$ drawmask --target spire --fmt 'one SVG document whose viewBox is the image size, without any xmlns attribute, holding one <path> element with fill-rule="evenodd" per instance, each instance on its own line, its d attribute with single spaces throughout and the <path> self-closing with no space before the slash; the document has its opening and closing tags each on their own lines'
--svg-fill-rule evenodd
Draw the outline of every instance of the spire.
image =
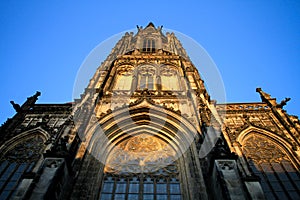
<svg viewBox="0 0 300 200">
<path fill-rule="evenodd" d="M 151 27 L 155 28 L 154 24 L 152 22 L 148 22 L 150 23 L 146 26 L 146 28 Z"/>
<path fill-rule="evenodd" d="M 153 22 L 149 22 L 149 23 L 144 29 L 143 26 L 141 26 L 137 25 L 138 32 L 139 31 L 148 31 L 146 30 L 150 31 L 148 30 L 157 31 L 161 31 L 163 26 L 159 26 L 156 28 Z"/>
</svg>

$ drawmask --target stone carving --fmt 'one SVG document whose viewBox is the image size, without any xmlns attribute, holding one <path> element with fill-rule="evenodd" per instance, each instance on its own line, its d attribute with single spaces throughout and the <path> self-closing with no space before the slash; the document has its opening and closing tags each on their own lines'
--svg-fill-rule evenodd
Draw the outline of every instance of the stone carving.
<svg viewBox="0 0 300 200">
<path fill-rule="evenodd" d="M 261 96 L 263 99 L 271 99 L 271 95 L 265 92 L 260 88 L 256 88 L 256 92 L 258 92 Z"/>
<path fill-rule="evenodd" d="M 48 150 L 46 151 L 45 156 L 50 157 L 65 157 L 69 156 L 69 153 L 67 149 L 67 146 L 69 138 L 67 137 L 62 137 L 64 138 L 60 138 L 57 142 L 54 142 L 53 146 Z"/>
<path fill-rule="evenodd" d="M 276 162 L 278 163 L 283 161 L 287 161 L 289 160 L 287 155 L 279 149 L 279 147 L 273 142 L 266 138 L 256 135 L 252 135 L 247 139 L 243 145 L 243 151 L 247 158 L 251 159 L 252 160 L 256 163 L 269 163 Z"/>
<path fill-rule="evenodd" d="M 154 75 L 156 70 L 155 67 L 154 67 L 151 65 L 144 65 L 139 68 L 139 73 L 143 75 Z"/>
<path fill-rule="evenodd" d="M 41 155 L 41 150 L 43 149 L 44 145 L 44 141 L 41 137 L 37 136 L 36 137 L 32 137 L 27 139 L 28 140 L 23 140 L 23 141 L 17 144 L 2 156 L 1 160 L 7 160 L 11 162 L 16 162 L 20 163 L 27 162 L 33 162 L 38 160 Z"/>
<path fill-rule="evenodd" d="M 279 103 L 281 104 L 277 104 L 277 106 L 275 107 L 282 108 L 287 104 L 287 102 L 291 100 L 291 98 L 286 98 Z"/>
<path fill-rule="evenodd" d="M 227 160 L 228 161 L 224 160 L 219 161 L 217 162 L 219 166 L 220 169 L 225 170 L 230 170 L 234 169 L 235 165 L 235 161 Z"/>
<path fill-rule="evenodd" d="M 175 69 L 175 67 L 168 66 L 164 66 L 161 70 L 160 73 L 161 75 L 166 76 L 172 76 L 177 75 L 177 71 L 179 71 Z"/>
<path fill-rule="evenodd" d="M 143 133 L 126 140 L 122 142 L 113 149 L 108 158 L 107 164 L 105 168 L 105 172 L 110 173 L 115 173 L 119 174 L 128 173 L 141 173 L 154 172 L 174 162 L 175 151 L 170 147 L 170 145 L 154 136 L 149 134 Z"/>
<path fill-rule="evenodd" d="M 133 66 L 129 65 L 121 65 L 123 66 L 119 66 L 118 69 L 118 74 L 123 74 L 121 75 L 125 74 L 128 75 L 132 75 L 133 71 Z"/>
<path fill-rule="evenodd" d="M 56 159 L 47 158 L 45 161 L 44 165 L 49 168 L 56 168 L 60 166 L 63 162 L 63 160 L 58 158 L 59 159 L 55 158 Z"/>
<path fill-rule="evenodd" d="M 22 110 L 20 105 L 15 103 L 14 101 L 10 101 L 10 102 L 13 106 L 13 108 L 14 108 L 16 112 L 21 112 Z"/>
</svg>

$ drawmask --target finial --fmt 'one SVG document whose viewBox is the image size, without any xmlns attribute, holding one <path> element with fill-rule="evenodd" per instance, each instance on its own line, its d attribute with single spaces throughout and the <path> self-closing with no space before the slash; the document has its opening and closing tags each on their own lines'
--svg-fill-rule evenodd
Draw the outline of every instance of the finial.
<svg viewBox="0 0 300 200">
<path fill-rule="evenodd" d="M 262 100 L 265 100 L 263 99 L 267 100 L 271 99 L 271 96 L 263 91 L 262 90 L 261 88 L 256 88 L 256 92 L 260 93 Z"/>
<path fill-rule="evenodd" d="M 21 112 L 22 110 L 20 105 L 15 103 L 14 101 L 10 101 L 10 102 L 13 106 L 13 108 L 14 108 L 16 112 Z"/>
<path fill-rule="evenodd" d="M 287 102 L 291 100 L 291 98 L 287 98 L 289 97 L 286 98 L 279 103 L 281 104 L 277 104 L 277 106 L 275 107 L 279 108 L 283 108 L 287 103 Z"/>
<path fill-rule="evenodd" d="M 146 26 L 149 27 L 150 26 L 155 27 L 153 23 L 151 22 Z"/>
<path fill-rule="evenodd" d="M 37 91 L 36 90 L 36 94 L 33 96 L 37 97 L 41 95 L 41 92 Z"/>
<path fill-rule="evenodd" d="M 271 95 L 267 94 L 268 93 L 263 92 L 261 88 L 257 88 L 256 91 L 256 92 L 260 93 L 260 94 L 262 101 L 268 103 L 271 107 L 282 108 L 285 104 L 286 106 L 286 102 L 290 100 L 290 98 L 287 98 L 284 100 L 280 102 L 282 103 L 278 104 L 277 105 L 276 98 L 272 98 Z"/>
<path fill-rule="evenodd" d="M 33 107 L 33 106 L 37 100 L 38 98 L 41 94 L 41 92 L 37 91 L 36 92 L 33 96 L 28 97 L 26 101 L 21 107 L 22 111 L 24 111 L 28 110 Z"/>
</svg>

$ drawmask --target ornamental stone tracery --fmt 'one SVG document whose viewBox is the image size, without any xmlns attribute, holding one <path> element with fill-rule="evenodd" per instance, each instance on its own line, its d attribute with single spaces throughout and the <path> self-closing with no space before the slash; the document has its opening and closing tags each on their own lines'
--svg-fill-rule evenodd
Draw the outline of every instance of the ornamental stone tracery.
<svg viewBox="0 0 300 200">
<path fill-rule="evenodd" d="M 41 154 L 41 151 L 44 146 L 44 141 L 41 137 L 38 136 L 29 138 L 28 139 L 17 144 L 7 152 L 4 155 L 1 159 L 2 160 L 7 160 L 11 162 L 23 163 L 24 162 L 32 162 L 36 161 L 40 158 Z"/>
<path fill-rule="evenodd" d="M 122 142 L 113 149 L 108 158 L 106 166 L 104 171 L 107 173 L 143 173 L 154 172 L 159 170 L 174 162 L 175 152 L 168 143 L 152 135 L 147 134 L 143 133 L 126 140 Z"/>
<path fill-rule="evenodd" d="M 138 68 L 138 72 L 143 75 L 154 75 L 156 71 L 156 68 L 154 66 L 146 64 L 147 65 L 143 65 Z"/>
<path fill-rule="evenodd" d="M 257 135 L 252 135 L 244 142 L 243 147 L 243 151 L 247 158 L 251 159 L 252 160 L 256 163 L 272 163 L 274 162 L 279 163 L 283 161 L 289 161 L 289 159 L 287 155 L 279 149 L 278 145 L 268 139 L 265 138 Z"/>
<path fill-rule="evenodd" d="M 172 65 L 165 64 L 159 65 L 152 63 L 142 63 L 135 69 L 134 65 L 120 65 L 117 69 L 116 75 L 114 79 L 114 86 L 113 88 L 114 92 L 126 91 L 133 90 L 142 90 L 146 88 L 150 90 L 169 91 L 180 91 L 182 90 L 180 82 L 179 73 L 180 73 L 176 67 Z"/>
</svg>

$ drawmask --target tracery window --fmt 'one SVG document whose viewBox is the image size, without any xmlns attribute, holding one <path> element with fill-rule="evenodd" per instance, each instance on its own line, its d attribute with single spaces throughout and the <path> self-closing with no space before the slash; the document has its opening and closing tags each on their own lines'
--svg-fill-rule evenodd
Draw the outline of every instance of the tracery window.
<svg viewBox="0 0 300 200">
<path fill-rule="evenodd" d="M 153 66 L 149 65 L 144 65 L 140 67 L 138 71 L 138 89 L 142 90 L 147 88 L 149 90 L 155 90 L 155 77 L 156 79 L 155 72 L 155 68 Z"/>
<path fill-rule="evenodd" d="M 300 199 L 300 179 L 299 172 L 293 165 L 287 154 L 282 151 L 277 144 L 266 138 L 256 135 L 251 135 L 246 141 L 243 146 L 243 151 L 249 162 L 252 170 L 255 174 L 261 178 L 261 182 L 262 188 L 265 194 L 267 199 Z"/>
<path fill-rule="evenodd" d="M 174 90 L 180 90 L 179 79 L 178 74 L 176 68 L 169 66 L 164 66 L 161 70 L 160 74 L 161 80 L 162 90 L 169 90 L 173 91 Z"/>
<path fill-rule="evenodd" d="M 178 200 L 182 199 L 181 196 L 180 183 L 178 179 L 174 177 L 175 178 L 164 177 L 157 175 L 144 174 L 140 174 L 129 176 L 118 176 L 110 174 L 105 174 L 105 176 L 102 187 L 103 188 L 100 195 L 100 200 L 123 199 L 133 200 L 144 199 L 148 199 L 167 200 L 169 199 L 174 200 Z"/>
<path fill-rule="evenodd" d="M 133 71 L 131 66 L 124 65 L 126 66 L 119 67 L 115 81 L 114 90 L 129 90 L 131 89 L 132 81 L 132 77 Z"/>
<path fill-rule="evenodd" d="M 175 153 L 173 149 L 166 143 L 152 135 L 144 134 L 140 134 L 120 143 L 120 144 L 116 146 L 109 156 L 104 170 L 105 174 L 100 195 L 100 200 L 121 199 L 128 199 L 132 200 L 143 199 L 181 199 L 181 195 L 180 182 L 178 178 L 179 173 L 177 167 L 176 161 L 174 159 Z"/>
<path fill-rule="evenodd" d="M 145 40 L 144 38 L 142 51 L 145 52 L 155 52 L 155 40 L 153 39 L 146 38 Z"/>
<path fill-rule="evenodd" d="M 21 179 L 21 176 L 25 173 L 30 173 L 33 168 L 35 164 L 40 157 L 41 156 L 41 152 L 44 146 L 44 141 L 40 136 L 36 136 L 26 139 L 28 140 L 23 141 L 16 145 L 5 153 L 5 154 L 1 156 L 0 161 L 0 199 L 10 199 L 12 196 L 14 191 L 17 187 Z"/>
</svg>

